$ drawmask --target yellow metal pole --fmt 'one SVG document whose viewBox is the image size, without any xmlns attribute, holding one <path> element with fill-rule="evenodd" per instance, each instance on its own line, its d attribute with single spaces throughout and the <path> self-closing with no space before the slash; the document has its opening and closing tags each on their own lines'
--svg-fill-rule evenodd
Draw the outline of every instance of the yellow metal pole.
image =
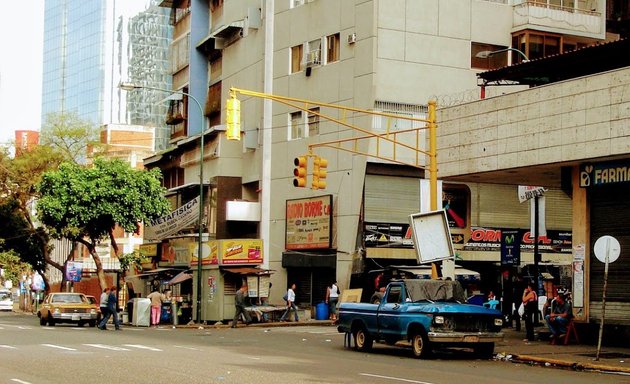
<svg viewBox="0 0 630 384">
<path fill-rule="evenodd" d="M 428 110 L 429 115 L 428 119 L 429 131 L 429 158 L 430 162 L 429 166 L 430 178 L 430 209 L 433 211 L 437 210 L 437 165 L 436 154 L 437 150 L 436 148 L 437 144 L 436 133 L 436 101 L 434 100 L 429 101 Z"/>
</svg>

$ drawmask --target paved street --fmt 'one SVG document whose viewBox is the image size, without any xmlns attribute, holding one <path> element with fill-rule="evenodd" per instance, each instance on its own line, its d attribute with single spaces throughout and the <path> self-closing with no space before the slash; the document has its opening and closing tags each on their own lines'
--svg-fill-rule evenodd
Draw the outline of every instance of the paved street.
<svg viewBox="0 0 630 384">
<path fill-rule="evenodd" d="M 189 329 L 124 327 L 123 331 L 100 331 L 94 328 L 59 325 L 52 327 L 40 327 L 35 316 L 0 312 L 0 383 L 80 383 L 98 381 L 143 383 L 293 383 L 454 383 L 469 382 L 500 383 L 543 383 L 548 382 L 597 383 L 621 383 L 627 377 L 535 367 L 507 362 L 477 360 L 472 353 L 464 352 L 441 353 L 431 360 L 417 360 L 412 358 L 409 350 L 378 345 L 371 354 L 360 353 L 343 348 L 343 337 L 331 326 L 272 327 L 252 327 L 233 329 Z"/>
</svg>

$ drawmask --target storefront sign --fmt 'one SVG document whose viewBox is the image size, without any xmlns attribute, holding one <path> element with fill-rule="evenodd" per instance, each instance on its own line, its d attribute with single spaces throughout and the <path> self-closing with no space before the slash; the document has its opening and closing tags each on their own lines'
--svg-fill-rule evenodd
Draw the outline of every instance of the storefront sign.
<svg viewBox="0 0 630 384">
<path fill-rule="evenodd" d="M 408 248 L 414 248 L 411 230 L 409 224 L 372 223 L 366 223 L 364 227 L 364 242 L 366 247 Z"/>
<path fill-rule="evenodd" d="M 218 264 L 219 260 L 219 240 L 214 240 L 202 243 L 202 265 L 209 265 Z M 188 244 L 188 250 L 190 257 L 191 262 L 190 263 L 191 266 L 197 266 L 199 245 L 196 241 Z"/>
<path fill-rule="evenodd" d="M 520 241 L 521 237 L 518 230 L 509 230 L 505 229 L 501 231 L 501 266 L 520 266 Z"/>
<path fill-rule="evenodd" d="M 183 205 L 176 210 L 166 215 L 156 219 L 145 225 L 144 232 L 144 237 L 145 241 L 152 241 L 161 240 L 176 234 L 182 229 L 192 225 L 199 217 L 199 197 L 194 199 Z"/>
<path fill-rule="evenodd" d="M 546 190 L 544 187 L 536 186 L 519 186 L 518 189 L 519 202 L 522 203 L 533 198 L 540 197 L 544 196 Z"/>
<path fill-rule="evenodd" d="M 580 187 L 590 187 L 594 186 L 618 183 L 625 183 L 630 182 L 630 159 L 626 159 L 621 161 L 607 162 L 592 164 L 582 164 L 580 167 Z"/>
<path fill-rule="evenodd" d="M 520 251 L 532 252 L 534 247 L 534 241 L 533 236 L 528 229 L 510 229 L 479 227 L 471 227 L 470 239 L 463 245 L 463 250 L 474 251 L 499 251 L 501 248 L 502 230 L 517 231 L 517 237 L 520 244 Z M 568 254 L 572 254 L 572 233 L 568 231 L 547 230 L 547 236 L 539 236 L 539 251 L 544 252 L 550 252 Z"/>
<path fill-rule="evenodd" d="M 327 195 L 305 199 L 287 200 L 286 205 L 286 242 L 285 247 L 287 250 L 298 249 L 314 249 L 331 248 L 332 244 L 332 195 Z"/>
<path fill-rule="evenodd" d="M 220 264 L 224 265 L 245 264 L 261 264 L 263 261 L 263 244 L 261 239 L 232 239 L 228 240 L 220 240 Z"/>
</svg>

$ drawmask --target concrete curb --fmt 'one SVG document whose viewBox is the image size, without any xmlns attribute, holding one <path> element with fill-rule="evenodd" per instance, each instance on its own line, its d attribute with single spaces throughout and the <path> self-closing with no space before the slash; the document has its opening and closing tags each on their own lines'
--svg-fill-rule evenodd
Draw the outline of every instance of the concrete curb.
<svg viewBox="0 0 630 384">
<path fill-rule="evenodd" d="M 581 371 L 579 370 L 584 370 L 608 372 L 616 372 L 626 374 L 630 374 L 630 368 L 618 367 L 601 364 L 587 363 L 579 363 L 565 360 L 545 358 L 529 355 L 512 355 L 512 362 L 532 363 L 541 364 L 539 365 L 547 366 L 551 365 Z"/>
</svg>

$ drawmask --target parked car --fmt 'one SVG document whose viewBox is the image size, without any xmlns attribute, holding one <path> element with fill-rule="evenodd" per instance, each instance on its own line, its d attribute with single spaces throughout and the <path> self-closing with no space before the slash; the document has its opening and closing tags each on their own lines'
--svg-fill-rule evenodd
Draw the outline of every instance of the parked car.
<svg viewBox="0 0 630 384">
<path fill-rule="evenodd" d="M 57 292 L 55 293 L 49 293 L 42 302 L 38 310 L 37 315 L 40 320 L 40 325 L 46 325 L 53 326 L 57 323 L 75 323 L 81 326 L 87 323 L 91 327 L 95 327 L 97 322 L 98 314 L 98 307 L 90 302 L 84 293 L 77 293 Z"/>
<path fill-rule="evenodd" d="M 11 290 L 3 289 L 1 290 L 0 291 L 0 310 L 5 311 L 12 311 L 13 309 L 13 302 Z"/>
<path fill-rule="evenodd" d="M 449 281 L 418 279 L 405 279 L 389 283 L 383 296 L 378 304 L 359 303 L 341 303 L 339 310 L 338 331 L 354 338 L 355 350 L 366 351 L 371 349 L 374 341 L 382 341 L 393 346 L 399 341 L 409 341 L 414 355 L 419 358 L 428 357 L 434 348 L 445 347 L 465 347 L 472 348 L 483 358 L 490 358 L 494 350 L 494 343 L 503 339 L 501 329 L 503 324 L 501 311 L 478 306 L 466 304 L 462 288 L 458 281 Z"/>
<path fill-rule="evenodd" d="M 97 323 L 99 323 L 101 321 L 102 315 L 100 308 L 100 306 L 97 302 L 97 300 L 94 296 L 90 295 L 86 295 L 86 297 L 89 301 L 89 302 L 97 307 L 97 314 L 98 312 L 97 319 Z"/>
</svg>

